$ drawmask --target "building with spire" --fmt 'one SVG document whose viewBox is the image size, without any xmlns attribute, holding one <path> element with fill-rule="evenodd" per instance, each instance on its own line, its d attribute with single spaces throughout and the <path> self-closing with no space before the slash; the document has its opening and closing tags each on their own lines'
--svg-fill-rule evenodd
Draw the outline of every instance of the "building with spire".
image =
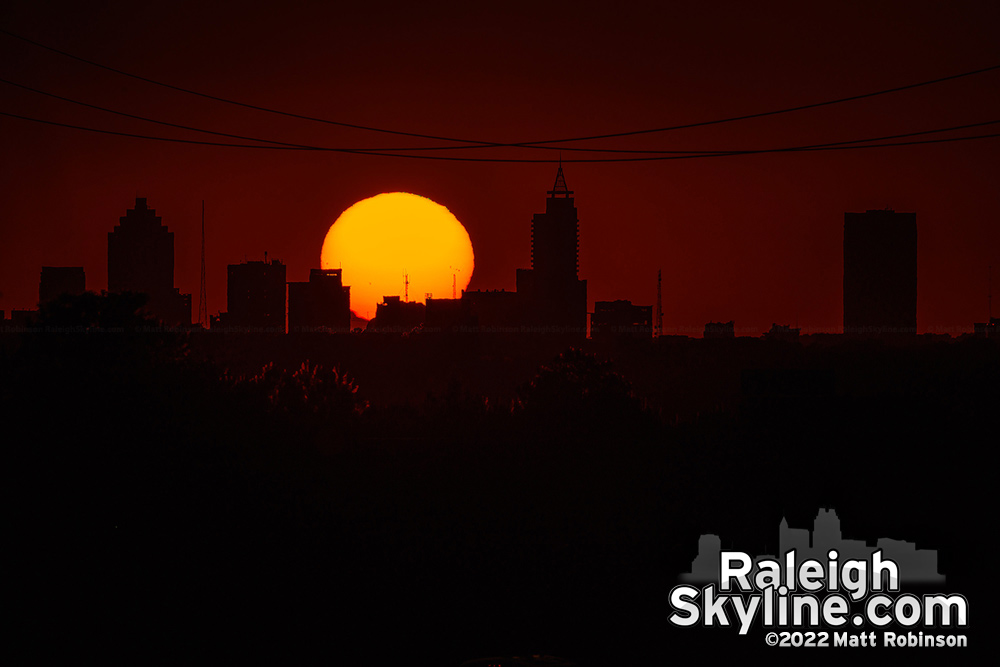
<svg viewBox="0 0 1000 667">
<path fill-rule="evenodd" d="M 579 237 L 579 224 L 572 191 L 568 189 L 560 161 L 553 187 L 548 193 L 545 212 L 534 215 L 531 225 L 531 268 L 516 270 L 516 291 L 492 290 L 463 291 L 460 300 L 469 304 L 462 316 L 466 327 L 475 330 L 502 333 L 544 333 L 567 334 L 584 338 L 587 334 L 587 281 L 578 279 Z"/>
<path fill-rule="evenodd" d="M 128 209 L 126 214 L 108 235 L 108 292 L 133 292 L 145 294 L 147 298 L 146 311 L 167 326 L 191 326 L 191 294 L 181 294 L 174 284 L 174 236 L 162 222 L 161 217 L 156 215 L 155 210 L 148 207 L 146 198 L 136 198 L 134 209 Z"/>
<path fill-rule="evenodd" d="M 587 281 L 578 279 L 579 253 L 579 223 L 572 191 L 568 189 L 560 161 L 553 189 L 548 192 L 545 212 L 534 215 L 531 225 L 531 269 L 517 269 L 516 282 L 524 322 L 529 328 L 556 333 L 578 334 L 585 337 L 587 328 Z"/>
</svg>

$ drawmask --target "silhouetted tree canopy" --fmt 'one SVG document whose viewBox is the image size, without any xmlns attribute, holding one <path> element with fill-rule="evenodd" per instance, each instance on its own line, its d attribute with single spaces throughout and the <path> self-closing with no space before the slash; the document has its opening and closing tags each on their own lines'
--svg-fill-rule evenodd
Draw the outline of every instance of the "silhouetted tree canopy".
<svg viewBox="0 0 1000 667">
<path fill-rule="evenodd" d="M 139 293 L 103 293 L 86 292 L 79 295 L 64 294 L 56 299 L 41 305 L 36 320 L 37 325 L 42 328 L 122 331 L 133 332 L 137 330 L 157 328 L 158 322 L 142 310 L 147 301 L 146 295 Z"/>
<path fill-rule="evenodd" d="M 611 362 L 599 361 L 596 356 L 574 348 L 559 355 L 552 363 L 544 365 L 530 382 L 519 391 L 517 406 L 528 413 L 559 415 L 587 421 L 598 420 L 613 415 L 626 418 L 638 415 L 641 411 L 641 401 L 635 397 L 628 381 L 615 370 Z"/>
<path fill-rule="evenodd" d="M 5 426 L 4 468 L 23 561 L 14 568 L 24 635 L 41 647 L 60 641 L 104 654 L 133 642 L 140 651 L 173 647 L 186 660 L 208 646 L 253 657 L 272 637 L 282 660 L 296 632 L 324 638 L 335 616 L 355 642 L 342 648 L 346 664 L 370 664 L 370 648 L 390 633 L 416 632 L 429 652 L 446 646 L 469 656 L 519 622 L 524 634 L 595 649 L 595 664 L 614 664 L 623 646 L 658 652 L 665 636 L 672 642 L 703 635 L 665 633 L 662 602 L 696 553 L 698 535 L 711 532 L 739 547 L 767 554 L 782 515 L 801 526 L 821 506 L 835 507 L 852 538 L 902 537 L 930 548 L 948 545 L 948 581 L 963 576 L 981 539 L 966 510 L 968 490 L 985 485 L 984 435 L 995 429 L 1000 353 L 988 340 L 900 350 L 880 346 L 776 347 L 759 340 L 707 346 L 693 340 L 617 351 L 611 362 L 575 348 L 540 366 L 508 348 L 486 363 L 487 346 L 414 340 L 381 343 L 366 368 L 349 338 L 189 336 L 156 328 L 140 313 L 141 301 L 126 295 L 84 295 L 55 302 L 40 315 L 41 330 L 4 335 L 0 367 L 0 422 Z M 835 370 L 837 391 L 799 395 L 760 382 L 754 395 L 740 394 L 740 370 L 787 366 Z M 506 369 L 510 387 L 523 383 L 514 403 L 488 401 L 475 374 Z M 662 388 L 661 406 L 690 397 L 698 415 L 660 420 L 643 402 Z M 367 400 L 369 385 L 381 382 L 420 390 L 392 401 Z M 217 357 L 238 362 L 258 372 L 230 375 Z M 930 479 L 932 493 L 912 485 Z"/>
<path fill-rule="evenodd" d="M 254 376 L 236 379 L 235 386 L 237 390 L 248 390 L 264 398 L 274 412 L 289 418 L 310 418 L 330 426 L 340 425 L 352 417 L 359 416 L 367 407 L 367 403 L 357 397 L 358 387 L 350 378 L 335 367 L 330 367 L 305 361 L 294 371 L 278 368 L 272 362 Z"/>
</svg>

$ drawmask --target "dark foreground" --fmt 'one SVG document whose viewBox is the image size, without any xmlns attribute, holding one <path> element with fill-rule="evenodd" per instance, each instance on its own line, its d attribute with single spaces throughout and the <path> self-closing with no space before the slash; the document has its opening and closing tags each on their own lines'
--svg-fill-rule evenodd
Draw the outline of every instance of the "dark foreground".
<svg viewBox="0 0 1000 667">
<path fill-rule="evenodd" d="M 807 529 L 821 506 L 836 508 L 846 538 L 900 538 L 937 551 L 947 593 L 964 593 L 971 610 L 970 646 L 986 641 L 987 566 L 978 561 L 992 526 L 992 466 L 1000 382 L 1000 352 L 995 342 L 974 339 L 889 345 L 828 339 L 809 345 L 742 339 L 731 341 L 670 340 L 576 350 L 507 341 L 334 337 L 231 339 L 130 331 L 141 323 L 128 313 L 74 314 L 85 325 L 123 324 L 122 333 L 5 333 L 0 370 L 9 520 L 7 576 L 15 654 L 34 661 L 52 656 L 134 664 L 222 661 L 375 665 L 456 665 L 477 657 L 548 654 L 582 665 L 670 664 L 680 657 L 745 656 L 768 649 L 759 627 L 740 637 L 734 628 L 675 628 L 670 623 L 669 591 L 691 566 L 701 533 L 719 534 L 724 548 L 775 554 L 779 520 Z"/>
</svg>

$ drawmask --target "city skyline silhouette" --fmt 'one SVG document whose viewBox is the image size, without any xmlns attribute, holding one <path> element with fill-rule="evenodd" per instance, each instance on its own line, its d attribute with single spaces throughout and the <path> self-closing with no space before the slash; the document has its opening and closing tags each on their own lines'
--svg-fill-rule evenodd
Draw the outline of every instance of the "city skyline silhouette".
<svg viewBox="0 0 1000 667">
<path fill-rule="evenodd" d="M 663 150 L 749 150 L 885 137 L 992 121 L 997 112 L 996 70 L 950 79 L 997 64 L 990 30 L 996 9 L 970 7 L 944 13 L 927 3 L 887 3 L 877 8 L 811 8 L 807 14 L 770 9 L 680 10 L 639 4 L 607 22 L 595 7 L 533 12 L 531 21 L 480 9 L 423 14 L 397 7 L 398 22 L 371 36 L 342 26 L 375 20 L 366 8 L 311 8 L 307 31 L 338 24 L 338 39 L 301 40 L 242 15 L 243 34 L 224 31 L 207 41 L 185 14 L 128 6 L 98 18 L 81 11 L 44 19 L 31 8 L 14 9 L 0 37 L 4 58 L 13 65 L 5 81 L 87 104 L 183 126 L 301 145 L 406 148 L 463 144 L 372 132 L 239 107 L 122 75 L 91 63 L 226 100 L 353 125 L 494 142 L 540 141 L 692 124 L 803 106 L 943 79 L 938 83 L 795 112 L 667 132 L 549 145 L 550 150 L 492 149 L 413 152 L 426 156 L 551 160 L 541 164 L 468 163 L 349 154 L 221 148 L 102 135 L 2 116 L 11 175 L 0 192 L 1 246 L 22 249 L 0 263 L 0 310 L 33 308 L 36 286 L 22 280 L 42 266 L 88 266 L 91 285 L 106 284 L 99 233 L 138 196 L 147 196 L 177 236 L 177 286 L 182 294 L 200 294 L 200 203 L 207 202 L 208 303 L 225 304 L 227 266 L 268 253 L 290 267 L 289 281 L 307 281 L 328 228 L 339 213 L 364 197 L 395 190 L 419 193 L 446 204 L 468 228 L 479 259 L 469 290 L 517 289 L 510 268 L 531 266 L 526 243 L 540 187 L 548 186 L 560 151 L 577 196 L 581 227 L 580 270 L 590 284 L 587 309 L 621 298 L 645 306 L 655 302 L 657 270 L 663 270 L 664 319 L 698 331 L 708 322 L 736 321 L 737 326 L 764 332 L 774 323 L 802 326 L 804 331 L 836 331 L 842 324 L 842 215 L 887 207 L 919 214 L 918 332 L 957 333 L 987 317 L 988 266 L 997 264 L 999 207 L 989 185 L 997 180 L 994 139 L 871 149 L 782 153 L 630 163 L 590 164 L 573 160 L 644 154 L 579 152 L 574 149 Z M 60 123 L 182 140 L 255 143 L 144 122 L 2 83 L 5 112 Z M 993 133 L 994 125 L 906 137 L 881 143 L 958 138 Z M 415 57 L 401 46 L 418 34 L 436 34 Z M 205 9 L 204 25 L 231 19 L 218 7 Z M 144 49 L 146 34 L 165 44 L 159 56 Z M 682 23 L 690 29 L 664 40 L 660 33 Z M 59 203 L 59 214 L 39 215 L 47 202 Z M 560 62 L 558 84 L 543 74 Z M 602 24 L 624 26 L 600 39 Z M 250 37 L 262 30 L 272 36 L 256 45 Z M 305 62 L 343 64 L 314 71 Z M 182 58 L 171 49 L 182 42 L 191 50 Z M 794 60 L 781 45 L 802 50 Z M 482 34 L 474 44 L 458 37 Z"/>
<path fill-rule="evenodd" d="M 991 302 L 1000 242 L 1000 60 L 995 47 L 1000 4 L 889 0 L 879 3 L 402 3 L 123 3 L 6 3 L 0 13 L 0 405 L 10 521 L 11 652 L 14 662 L 191 663 L 629 666 L 804 656 L 771 646 L 767 626 L 674 625 L 671 594 L 687 573 L 711 584 L 718 549 L 764 556 L 786 548 L 900 553 L 901 594 L 944 593 L 967 601 L 971 625 L 946 627 L 900 617 L 883 627 L 858 616 L 845 627 L 773 628 L 777 631 L 961 633 L 976 647 L 988 638 L 990 560 L 982 558 L 993 469 L 987 460 L 1000 402 L 1000 312 Z M 359 237 L 347 235 L 350 210 L 362 218 Z M 387 213 L 420 208 L 406 227 Z"/>
<path fill-rule="evenodd" d="M 517 290 L 464 290 L 448 299 L 426 295 L 427 311 L 393 314 L 408 300 L 404 270 L 404 294 L 385 294 L 377 309 L 383 317 L 371 330 L 384 331 L 553 332 L 589 337 L 595 332 L 602 338 L 628 336 L 647 338 L 653 335 L 652 306 L 633 305 L 627 298 L 596 302 L 592 311 L 587 312 L 587 281 L 578 279 L 580 238 L 577 211 L 560 162 L 552 189 L 547 194 L 546 212 L 534 215 L 530 238 L 531 269 L 517 269 Z M 917 215 L 886 209 L 844 214 L 843 333 L 851 337 L 908 338 L 917 334 Z M 308 282 L 286 282 L 286 265 L 264 253 L 264 260 L 248 260 L 228 266 L 226 305 L 209 318 L 215 330 L 269 332 L 320 330 L 336 333 L 365 331 L 368 323 L 350 309 L 350 286 L 346 284 L 343 269 L 311 269 Z M 193 327 L 191 298 L 174 287 L 174 235 L 149 206 L 145 197 L 136 197 L 135 204 L 108 235 L 108 292 L 134 292 L 146 295 L 146 310 L 165 327 Z M 83 267 L 42 267 L 38 307 L 64 294 L 78 294 L 86 287 Z M 989 314 L 985 322 L 954 328 L 944 335 L 997 336 L 997 318 L 992 317 L 992 286 L 989 282 Z M 730 338 L 759 332 L 737 327 L 733 321 L 705 323 L 704 338 Z M 802 328 L 775 322 L 761 335 L 796 339 Z M 660 322 L 656 335 L 693 335 L 697 327 Z M 34 309 L 14 309 L 4 326 L 29 325 Z M 208 308 L 201 297 L 197 310 Z"/>
</svg>

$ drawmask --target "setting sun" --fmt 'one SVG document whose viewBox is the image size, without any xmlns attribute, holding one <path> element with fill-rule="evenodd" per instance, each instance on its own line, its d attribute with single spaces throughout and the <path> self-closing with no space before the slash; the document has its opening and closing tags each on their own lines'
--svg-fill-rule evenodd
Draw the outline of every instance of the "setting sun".
<svg viewBox="0 0 1000 667">
<path fill-rule="evenodd" d="M 358 202 L 342 213 L 327 233 L 321 252 L 321 266 L 325 269 L 343 268 L 344 284 L 350 286 L 351 309 L 357 316 L 369 319 L 375 315 L 376 306 L 386 296 L 408 294 L 408 300 L 423 302 L 428 294 L 438 298 L 451 298 L 454 288 L 458 294 L 468 286 L 474 267 L 474 255 L 469 235 L 461 223 L 447 208 L 424 197 L 409 193 L 396 192 L 381 194 Z"/>
</svg>

